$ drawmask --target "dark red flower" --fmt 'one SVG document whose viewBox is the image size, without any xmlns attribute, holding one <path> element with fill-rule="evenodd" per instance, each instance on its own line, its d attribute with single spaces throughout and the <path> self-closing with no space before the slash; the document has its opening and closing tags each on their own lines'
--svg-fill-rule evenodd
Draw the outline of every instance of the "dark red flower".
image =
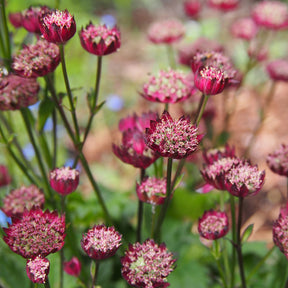
<svg viewBox="0 0 288 288">
<path fill-rule="evenodd" d="M 211 7 L 222 11 L 225 12 L 233 10 L 237 8 L 240 1 L 241 0 L 209 0 L 208 3 L 209 6 Z"/>
<path fill-rule="evenodd" d="M 269 154 L 266 159 L 266 161 L 270 169 L 276 174 L 288 177 L 288 145 L 284 144 L 282 144 L 280 148 L 275 150 L 274 152 Z"/>
<path fill-rule="evenodd" d="M 15 12 L 13 13 L 9 13 L 9 15 L 8 15 L 10 23 L 16 28 L 19 28 L 23 26 L 22 24 L 23 20 L 22 12 Z"/>
<path fill-rule="evenodd" d="M 235 147 L 230 147 L 229 144 L 227 144 L 223 147 L 217 148 L 203 151 L 203 157 L 205 161 L 205 163 L 209 165 L 223 158 L 231 157 L 230 158 L 236 157 L 235 154 Z"/>
<path fill-rule="evenodd" d="M 189 0 L 184 2 L 184 10 L 186 15 L 192 18 L 197 18 L 201 9 L 201 1 L 199 0 Z"/>
<path fill-rule="evenodd" d="M 10 184 L 11 182 L 11 178 L 8 171 L 7 167 L 4 165 L 0 165 L 0 187 L 6 186 Z M 1 103 L 0 105 L 1 107 Z"/>
<path fill-rule="evenodd" d="M 63 268 L 66 273 L 70 275 L 75 277 L 79 277 L 81 270 L 81 263 L 77 257 L 72 257 L 70 261 L 65 261 L 64 264 L 64 268 Z"/>
<path fill-rule="evenodd" d="M 30 260 L 29 258 L 27 261 L 26 268 L 26 272 L 29 279 L 34 283 L 36 283 L 43 284 L 47 282 L 50 268 L 50 264 L 49 260 L 40 256 L 38 256 Z"/>
</svg>

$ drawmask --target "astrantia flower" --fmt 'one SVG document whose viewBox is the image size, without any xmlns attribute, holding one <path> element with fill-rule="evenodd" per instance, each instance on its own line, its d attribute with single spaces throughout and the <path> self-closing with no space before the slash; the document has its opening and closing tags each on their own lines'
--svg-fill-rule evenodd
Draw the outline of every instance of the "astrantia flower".
<svg viewBox="0 0 288 288">
<path fill-rule="evenodd" d="M 259 171 L 257 166 L 253 166 L 248 162 L 242 162 L 230 169 L 225 175 L 225 182 L 226 190 L 231 194 L 237 197 L 243 197 L 255 195 L 259 192 L 263 185 L 265 176 L 265 171 Z"/>
<path fill-rule="evenodd" d="M 39 17 L 40 29 L 43 36 L 48 42 L 52 42 L 58 44 L 62 44 L 66 43 L 69 39 L 73 37 L 76 31 L 76 23 L 74 17 L 66 10 L 62 11 L 58 10 L 53 10 Z"/>
<path fill-rule="evenodd" d="M 38 283 L 43 284 L 47 281 L 50 268 L 50 264 L 49 260 L 40 256 L 35 257 L 37 258 L 27 260 L 26 268 L 26 272 L 29 279 L 34 283 Z"/>
<path fill-rule="evenodd" d="M 64 246 L 65 230 L 65 217 L 61 216 L 59 217 L 57 212 L 43 211 L 39 208 L 33 208 L 29 211 L 25 211 L 20 217 L 12 217 L 12 225 L 3 229 L 6 235 L 2 238 L 12 251 L 27 259 L 32 259 L 38 256 L 45 257 L 50 254 L 58 251 Z"/>
<path fill-rule="evenodd" d="M 208 3 L 210 7 L 226 12 L 232 10 L 233 10 L 237 8 L 240 1 L 241 0 L 209 0 Z"/>
<path fill-rule="evenodd" d="M 91 258 L 96 260 L 100 260 L 105 259 L 114 255 L 122 243 L 121 244 L 122 235 L 116 231 L 114 227 L 107 227 L 104 225 L 95 225 L 93 228 L 89 229 L 87 233 L 83 235 L 81 242 L 81 246 L 84 252 Z"/>
<path fill-rule="evenodd" d="M 141 184 L 137 183 L 136 187 L 136 191 L 139 199 L 144 202 L 154 205 L 160 205 L 164 203 L 166 195 L 166 183 L 167 183 L 166 179 L 161 179 L 154 177 L 148 177 L 143 180 Z"/>
<path fill-rule="evenodd" d="M 252 17 L 256 24 L 265 28 L 270 29 L 277 30 L 284 29 L 288 27 L 288 9 L 286 4 L 282 2 L 278 1 L 261 1 L 255 5 L 252 11 Z"/>
<path fill-rule="evenodd" d="M 77 189 L 79 182 L 79 171 L 75 169 L 73 169 L 69 167 L 60 167 L 62 168 L 57 168 L 51 171 L 50 174 L 50 184 L 53 189 L 58 193 L 64 196 L 69 194 L 73 192 Z"/>
<path fill-rule="evenodd" d="M 173 120 L 169 113 L 166 111 L 164 111 L 160 119 L 155 121 L 151 121 L 150 128 L 147 128 L 146 131 L 145 139 L 147 146 L 154 150 L 162 156 L 177 159 L 185 158 L 194 152 L 197 148 L 199 143 L 204 136 L 198 134 L 198 129 L 195 125 L 191 124 L 190 120 L 183 116 L 178 120 Z"/>
<path fill-rule="evenodd" d="M 0 110 L 17 110 L 35 104 L 38 100 L 38 94 L 40 87 L 36 80 L 37 79 L 30 79 L 24 78 L 11 74 L 10 74 L 3 79 L 7 84 L 2 86 L 0 90 Z"/>
<path fill-rule="evenodd" d="M 220 159 L 229 157 L 231 158 L 235 157 L 235 147 L 231 147 L 227 144 L 223 147 L 217 148 L 203 151 L 203 157 L 205 161 L 206 164 L 212 164 Z"/>
<path fill-rule="evenodd" d="M 120 32 L 117 27 L 110 28 L 105 25 L 99 25 L 95 26 L 91 23 L 85 27 L 87 28 L 82 28 L 79 34 L 82 47 L 87 51 L 95 55 L 100 56 L 107 55 L 115 52 L 119 49 L 121 44 L 120 37 Z"/>
<path fill-rule="evenodd" d="M 228 233 L 229 229 L 228 217 L 226 213 L 218 211 L 211 210 L 209 211 L 204 212 L 203 216 L 199 219 L 198 226 L 198 231 L 201 237 L 202 237 L 209 240 L 215 240 L 223 237 Z"/>
<path fill-rule="evenodd" d="M 2 210 L 4 211 L 6 215 L 11 217 L 14 216 L 18 216 L 22 214 L 25 210 L 31 210 L 32 206 L 43 208 L 45 200 L 45 197 L 43 191 L 36 186 L 35 185 L 32 185 L 28 186 L 21 186 L 20 188 L 11 190 L 9 194 L 4 197 Z"/>
<path fill-rule="evenodd" d="M 60 61 L 60 55 L 59 48 L 56 44 L 47 42 L 46 40 L 39 40 L 36 44 L 32 44 L 24 47 L 19 53 L 18 55 L 14 57 L 13 62 L 11 67 L 16 74 L 23 77 L 32 78 L 44 76 L 54 71 L 58 65 Z"/>
<path fill-rule="evenodd" d="M 255 37 L 258 31 L 258 28 L 254 21 L 250 18 L 241 18 L 243 19 L 239 19 L 234 22 L 231 28 L 231 32 L 234 37 L 242 39 L 249 41 Z"/>
<path fill-rule="evenodd" d="M 46 6 L 30 6 L 29 8 L 23 11 L 22 12 L 22 25 L 27 31 L 40 34 L 41 33 L 40 30 L 39 20 L 38 19 L 44 14 L 51 10 Z"/>
<path fill-rule="evenodd" d="M 193 84 L 182 71 L 177 71 L 170 69 L 166 70 L 163 70 L 159 72 L 157 76 L 152 75 L 149 79 L 147 83 L 144 84 L 143 91 L 139 94 L 146 99 L 153 102 L 168 103 L 175 103 L 180 102 L 185 100 L 195 93 L 196 90 Z"/>
<path fill-rule="evenodd" d="M 0 165 L 0 187 L 6 186 L 7 185 L 11 183 L 11 178 L 8 171 L 7 167 L 4 165 Z"/>
<path fill-rule="evenodd" d="M 144 113 L 140 116 L 136 115 L 130 116 L 120 120 L 119 125 L 119 130 L 123 132 L 122 137 L 122 144 L 119 146 L 113 144 L 112 148 L 115 155 L 121 160 L 125 163 L 132 165 L 137 168 L 146 169 L 160 157 L 157 154 L 147 146 L 144 140 L 144 132 L 150 125 L 150 120 L 156 120 L 158 116 L 157 113 L 150 112 L 148 113 Z"/>
<path fill-rule="evenodd" d="M 283 81 L 288 82 L 288 61 L 283 59 L 277 59 L 279 60 L 275 60 L 268 63 L 266 67 L 266 71 L 267 71 L 271 79 L 275 81 Z"/>
<path fill-rule="evenodd" d="M 225 190 L 226 189 L 225 182 L 225 175 L 232 167 L 240 162 L 239 158 L 233 157 L 225 157 L 216 161 L 209 165 L 204 166 L 204 168 L 200 171 L 205 181 L 216 188 L 217 189 L 221 190 Z"/>
<path fill-rule="evenodd" d="M 280 175 L 288 177 L 288 145 L 284 144 L 282 144 L 280 148 L 276 150 L 272 153 L 267 156 L 266 160 L 269 167 L 273 172 L 279 175 Z"/>
<path fill-rule="evenodd" d="M 273 226 L 273 231 L 272 229 L 273 235 L 273 240 L 275 244 L 286 257 L 288 260 L 288 218 L 287 213 L 285 216 L 285 213 L 280 213 L 278 219 L 274 221 Z"/>
<path fill-rule="evenodd" d="M 63 268 L 66 273 L 70 275 L 75 277 L 79 277 L 81 270 L 81 263 L 77 257 L 72 257 L 70 261 L 66 261 L 64 262 L 64 266 Z"/>
<path fill-rule="evenodd" d="M 184 2 L 184 10 L 186 15 L 192 18 L 197 18 L 198 15 L 201 9 L 201 1 L 197 0 L 189 0 Z"/>
<path fill-rule="evenodd" d="M 124 257 L 121 258 L 122 269 L 121 270 L 123 278 L 128 282 L 128 284 L 134 287 L 152 288 L 161 287 L 168 287 L 167 277 L 174 269 L 174 264 L 176 260 L 173 258 L 173 254 L 169 252 L 164 243 L 157 245 L 153 240 L 147 239 L 143 244 L 137 243 L 129 245 L 128 249 L 125 253 Z"/>
<path fill-rule="evenodd" d="M 168 20 L 164 20 L 156 22 L 150 25 L 150 26 L 148 30 L 148 37 L 151 42 L 155 44 L 171 44 L 178 41 L 183 37 L 185 33 L 185 29 L 183 24 L 179 21 L 175 19 L 170 19 Z"/>
<path fill-rule="evenodd" d="M 13 13 L 9 13 L 9 15 L 8 15 L 10 23 L 16 28 L 18 28 L 22 27 L 22 25 L 23 17 L 21 12 L 15 12 Z"/>
</svg>

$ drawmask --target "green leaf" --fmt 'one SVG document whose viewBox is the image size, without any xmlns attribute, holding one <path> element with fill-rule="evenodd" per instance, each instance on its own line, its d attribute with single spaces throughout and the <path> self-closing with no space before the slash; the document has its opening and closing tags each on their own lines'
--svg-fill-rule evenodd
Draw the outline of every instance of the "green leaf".
<svg viewBox="0 0 288 288">
<path fill-rule="evenodd" d="M 253 231 L 254 224 L 250 224 L 245 230 L 243 233 L 241 242 L 244 243 L 246 242 L 251 235 Z"/>
<path fill-rule="evenodd" d="M 107 101 L 104 101 L 100 103 L 100 104 L 96 106 L 93 112 L 95 114 L 97 114 L 101 109 L 105 103 Z"/>
<path fill-rule="evenodd" d="M 37 129 L 41 133 L 47 120 L 54 110 L 55 104 L 51 99 L 47 97 L 40 103 L 38 114 Z"/>
</svg>

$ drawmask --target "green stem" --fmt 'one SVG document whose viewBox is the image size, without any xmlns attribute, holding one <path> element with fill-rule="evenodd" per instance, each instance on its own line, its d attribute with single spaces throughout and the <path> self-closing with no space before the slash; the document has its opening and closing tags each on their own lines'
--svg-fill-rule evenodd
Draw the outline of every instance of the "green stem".
<svg viewBox="0 0 288 288">
<path fill-rule="evenodd" d="M 138 220 L 137 229 L 136 240 L 137 242 L 141 242 L 141 234 L 143 218 L 143 203 L 139 198 L 138 203 Z M 145 169 L 141 169 L 140 176 L 140 182 L 141 184 L 144 179 L 145 175 Z"/>
<path fill-rule="evenodd" d="M 73 122 L 74 123 L 75 135 L 78 142 L 80 142 L 79 126 L 78 125 L 75 108 L 74 104 L 73 97 L 70 86 L 67 72 L 65 59 L 64 54 L 64 45 L 59 45 L 60 53 L 60 57 L 62 66 L 62 70 L 65 84 L 68 97 L 70 105 Z"/>
<path fill-rule="evenodd" d="M 52 165 L 52 169 L 55 169 L 57 164 L 57 117 L 56 110 L 54 109 L 52 114 L 53 126 L 53 154 Z"/>
<path fill-rule="evenodd" d="M 94 288 L 97 282 L 98 273 L 99 271 L 100 261 L 95 260 L 95 272 L 92 279 L 92 283 L 91 288 Z"/>
<path fill-rule="evenodd" d="M 232 195 L 230 195 L 230 204 L 232 223 L 232 240 L 233 244 L 235 244 L 237 240 L 236 221 L 235 209 L 235 205 L 234 196 Z M 236 249 L 235 251 L 234 246 L 232 250 L 231 269 L 231 278 L 230 287 L 232 288 L 234 287 L 235 275 Z"/>
<path fill-rule="evenodd" d="M 171 68 L 174 69 L 176 68 L 176 64 L 174 52 L 173 46 L 168 44 L 167 47 L 168 61 Z"/>
<path fill-rule="evenodd" d="M 221 263 L 220 258 L 221 253 L 220 250 L 220 244 L 219 239 L 217 239 L 213 241 L 214 248 L 213 246 L 214 252 L 214 257 L 216 261 L 219 272 L 222 280 L 223 284 L 224 287 L 227 288 L 227 285 L 225 277 Z"/>
<path fill-rule="evenodd" d="M 50 283 L 48 278 L 44 285 L 45 287 L 46 288 L 50 288 Z"/>
<path fill-rule="evenodd" d="M 64 276 L 64 246 L 60 251 L 60 288 L 63 288 Z M 66 197 L 61 195 L 61 214 L 64 215 L 65 215 L 65 209 L 66 211 L 65 202 Z"/>
<path fill-rule="evenodd" d="M 194 124 L 196 124 L 196 126 L 198 126 L 202 117 L 204 111 L 208 100 L 209 99 L 209 95 L 202 94 L 200 102 L 198 108 L 197 112 L 195 117 Z"/>
</svg>

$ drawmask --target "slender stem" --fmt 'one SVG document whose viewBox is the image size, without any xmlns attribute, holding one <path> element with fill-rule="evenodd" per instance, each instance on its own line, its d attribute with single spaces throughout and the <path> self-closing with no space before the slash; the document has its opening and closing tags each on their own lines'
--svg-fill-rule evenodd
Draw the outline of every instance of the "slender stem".
<svg viewBox="0 0 288 288">
<path fill-rule="evenodd" d="M 138 220 L 137 229 L 136 240 L 137 242 L 141 242 L 141 232 L 142 228 L 143 214 L 143 203 L 139 198 L 138 203 Z M 140 176 L 140 182 L 141 184 L 145 176 L 145 169 L 141 169 Z"/>
<path fill-rule="evenodd" d="M 208 100 L 209 99 L 209 95 L 202 94 L 200 102 L 198 108 L 194 122 L 194 124 L 196 124 L 198 126 L 202 117 L 204 111 Z"/>
<path fill-rule="evenodd" d="M 55 169 L 57 164 L 57 117 L 56 110 L 54 109 L 52 114 L 53 126 L 53 151 L 52 168 Z"/>
<path fill-rule="evenodd" d="M 67 72 L 65 59 L 64 54 L 64 45 L 59 45 L 60 53 L 60 57 L 62 66 L 62 70 L 65 84 L 68 97 L 70 105 L 73 122 L 74 123 L 75 135 L 78 142 L 80 142 L 79 126 L 78 125 L 75 108 L 74 104 L 73 97 L 70 86 Z"/>
<path fill-rule="evenodd" d="M 234 196 L 232 195 L 230 195 L 230 204 L 232 223 L 232 240 L 233 244 L 235 244 L 237 240 L 236 221 L 235 209 L 235 205 Z M 236 251 L 233 247 L 232 251 L 231 268 L 231 278 L 230 287 L 232 288 L 234 287 L 235 275 L 235 265 L 236 255 Z"/>
<path fill-rule="evenodd" d="M 60 288 L 63 288 L 64 272 L 64 251 L 63 247 L 60 251 Z M 61 214 L 64 215 L 65 213 L 65 201 L 66 197 L 61 195 Z"/>
<path fill-rule="evenodd" d="M 45 288 L 50 288 L 50 283 L 48 278 L 47 280 L 44 284 Z"/>
<path fill-rule="evenodd" d="M 98 273 L 99 271 L 100 261 L 95 260 L 95 272 L 92 279 L 92 283 L 91 288 L 94 288 L 97 282 Z"/>
<path fill-rule="evenodd" d="M 237 234 L 237 246 L 238 262 L 241 280 L 242 286 L 242 288 L 246 288 L 246 282 L 244 270 L 244 266 L 243 259 L 242 251 L 241 234 L 241 229 L 243 205 L 244 198 L 243 197 L 239 197 L 239 208 L 238 215 Z"/>
<path fill-rule="evenodd" d="M 220 244 L 219 239 L 217 239 L 213 241 L 214 257 L 216 261 L 219 272 L 222 280 L 223 284 L 224 287 L 227 288 L 227 285 L 225 277 L 222 266 L 220 260 Z"/>
<path fill-rule="evenodd" d="M 167 51 L 169 64 L 172 69 L 175 69 L 176 67 L 176 63 L 175 59 L 174 50 L 172 45 L 167 45 Z"/>
</svg>

